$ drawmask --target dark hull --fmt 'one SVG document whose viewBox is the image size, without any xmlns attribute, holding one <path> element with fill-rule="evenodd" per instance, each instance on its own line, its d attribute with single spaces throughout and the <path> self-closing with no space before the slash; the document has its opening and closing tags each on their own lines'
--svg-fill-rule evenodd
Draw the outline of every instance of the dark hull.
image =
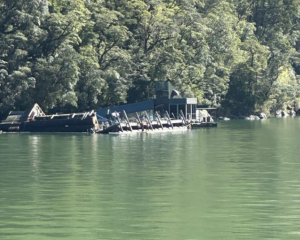
<svg viewBox="0 0 300 240">
<path fill-rule="evenodd" d="M 88 132 L 93 128 L 95 128 L 95 126 L 92 118 L 87 118 L 82 120 L 80 119 L 60 119 L 46 120 L 32 121 L 24 122 L 16 124 L 0 124 L 0 131 L 7 132 Z"/>
<path fill-rule="evenodd" d="M 200 123 L 192 123 L 191 125 L 191 129 L 205 128 L 216 127 L 217 127 L 217 123 L 215 122 L 202 122 Z"/>
<path fill-rule="evenodd" d="M 33 132 L 87 132 L 91 130 L 89 129 L 94 128 L 93 118 L 87 118 L 82 120 L 80 119 L 60 119 L 48 120 L 44 120 L 25 122 L 21 124 L 21 127 L 22 131 Z"/>
<path fill-rule="evenodd" d="M 94 111 L 81 113 L 74 113 L 60 114 L 46 115 L 38 105 L 39 104 L 35 104 L 31 110 L 21 111 L 12 111 L 8 114 L 7 118 L 0 123 L 0 131 L 7 132 L 94 132 L 99 130 L 99 126 L 98 121 L 96 115 Z"/>
<path fill-rule="evenodd" d="M 7 132 L 16 132 L 20 131 L 20 125 L 22 124 L 18 123 L 11 124 L 9 123 L 0 123 L 0 131 Z"/>
</svg>

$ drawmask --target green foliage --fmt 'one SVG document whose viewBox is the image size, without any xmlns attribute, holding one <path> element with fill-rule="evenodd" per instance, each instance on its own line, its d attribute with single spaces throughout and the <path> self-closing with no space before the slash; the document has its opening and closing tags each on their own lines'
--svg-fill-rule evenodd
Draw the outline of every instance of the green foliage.
<svg viewBox="0 0 300 240">
<path fill-rule="evenodd" d="M 195 96 L 201 102 L 223 107 L 228 112 L 246 114 L 263 109 L 274 111 L 300 99 L 300 49 L 299 0 L 173 0 L 71 0 L 0 0 L 0 116 L 10 109 L 25 109 L 35 102 L 39 103 L 45 110 L 55 109 L 60 111 L 93 109 L 106 106 L 139 101 L 154 97 L 154 92 L 148 86 L 154 86 L 154 82 L 169 80 L 185 96 Z"/>
</svg>

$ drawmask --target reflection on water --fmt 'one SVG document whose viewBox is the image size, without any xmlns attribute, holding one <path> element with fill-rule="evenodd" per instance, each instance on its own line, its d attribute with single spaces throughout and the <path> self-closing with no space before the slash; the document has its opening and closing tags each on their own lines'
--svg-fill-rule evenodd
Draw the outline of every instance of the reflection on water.
<svg viewBox="0 0 300 240">
<path fill-rule="evenodd" d="M 298 154 L 298 136 L 300 120 L 290 118 L 262 121 L 236 121 L 219 123 L 218 129 L 202 129 L 181 133 L 149 134 L 120 136 L 73 134 L 0 134 L 0 239 L 96 239 L 243 239 L 299 239 L 300 235 L 299 223 L 300 213 L 300 176 L 298 172 L 300 165 Z"/>
</svg>

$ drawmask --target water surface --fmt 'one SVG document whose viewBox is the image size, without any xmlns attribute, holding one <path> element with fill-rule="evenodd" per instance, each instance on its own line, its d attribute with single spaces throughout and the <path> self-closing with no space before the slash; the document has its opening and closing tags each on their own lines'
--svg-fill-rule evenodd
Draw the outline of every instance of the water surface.
<svg viewBox="0 0 300 240">
<path fill-rule="evenodd" d="M 218 128 L 210 129 L 200 129 L 186 132 L 174 133 L 138 134 L 122 136 L 75 134 L 0 134 L 0 240 L 92 239 L 171 239 L 236 240 L 252 239 L 300 239 L 300 173 L 299 142 L 300 118 L 287 118 L 262 121 L 238 121 L 220 122 Z"/>
</svg>

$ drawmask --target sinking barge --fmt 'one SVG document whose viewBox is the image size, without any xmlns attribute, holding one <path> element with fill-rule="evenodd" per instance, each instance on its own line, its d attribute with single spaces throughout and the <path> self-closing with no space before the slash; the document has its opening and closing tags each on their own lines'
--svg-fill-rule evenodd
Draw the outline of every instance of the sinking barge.
<svg viewBox="0 0 300 240">
<path fill-rule="evenodd" d="M 46 115 L 39 106 L 38 104 L 35 104 L 31 110 L 25 111 L 11 111 L 5 120 L 0 123 L 0 131 L 7 132 L 95 132 L 99 130 L 99 124 L 96 115 L 94 111 L 82 113 L 58 114 Z"/>
<path fill-rule="evenodd" d="M 140 122 L 142 123 L 135 122 L 131 122 L 129 125 L 127 122 L 117 123 L 102 129 L 99 133 L 106 134 L 119 134 L 140 133 L 149 133 L 166 132 L 181 131 L 185 131 L 190 129 L 190 126 L 185 124 L 180 120 L 172 120 L 171 122 L 163 120 L 159 121 L 152 121 L 150 125 L 149 122 Z"/>
<path fill-rule="evenodd" d="M 165 114 L 165 118 L 163 120 L 156 111 L 152 121 L 146 112 L 142 120 L 137 112 L 136 114 L 135 121 L 131 121 L 128 119 L 125 109 L 122 114 L 116 112 L 112 113 L 110 118 L 110 122 L 105 124 L 101 124 L 101 130 L 97 133 L 108 134 L 119 134 L 142 133 L 153 133 L 162 132 L 185 131 L 191 128 L 190 122 L 185 119 L 183 115 L 181 119 L 171 119 L 167 111 Z"/>
<path fill-rule="evenodd" d="M 211 116 L 213 112 L 216 117 L 217 108 L 210 108 L 205 105 L 198 105 L 198 101 L 197 98 L 191 97 L 182 97 L 179 91 L 176 90 L 169 81 L 155 82 L 155 98 L 140 102 L 124 104 L 117 106 L 103 108 L 95 110 L 99 116 L 99 121 L 104 118 L 108 119 L 110 118 L 109 113 L 117 113 L 125 116 L 124 112 L 129 115 L 130 122 L 121 118 L 117 121 L 111 121 L 103 126 L 103 131 L 99 131 L 102 133 L 113 133 L 117 132 L 122 133 L 141 131 L 139 116 L 132 116 L 138 112 L 142 117 L 143 121 L 149 125 L 148 128 L 144 128 L 144 131 L 148 132 L 165 131 L 175 131 L 178 127 L 190 129 L 217 127 L 217 124 Z M 161 121 L 155 116 L 154 112 L 158 113 L 162 116 Z M 146 111 L 150 117 L 151 115 L 151 120 L 145 116 Z M 149 124 L 152 123 L 152 128 Z"/>
</svg>

